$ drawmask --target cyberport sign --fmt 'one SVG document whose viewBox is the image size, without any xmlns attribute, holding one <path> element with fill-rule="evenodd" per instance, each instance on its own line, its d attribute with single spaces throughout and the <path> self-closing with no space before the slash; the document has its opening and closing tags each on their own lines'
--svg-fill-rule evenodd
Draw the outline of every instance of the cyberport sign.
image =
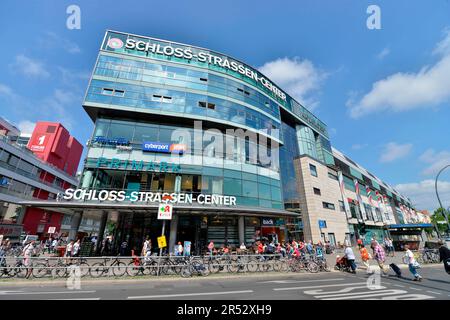
<svg viewBox="0 0 450 320">
<path fill-rule="evenodd" d="M 184 144 L 174 144 L 155 142 L 143 142 L 142 146 L 142 150 L 147 152 L 151 152 L 170 153 L 183 154 L 186 150 L 186 145 Z"/>
<path fill-rule="evenodd" d="M 223 68 L 228 69 L 241 74 L 260 83 L 269 90 L 284 101 L 286 101 L 286 94 L 258 72 L 234 60 L 229 59 L 224 56 L 218 56 L 203 50 L 196 50 L 195 52 L 189 47 L 172 46 L 168 41 L 166 45 L 162 45 L 160 39 L 157 44 L 152 42 L 153 40 L 149 38 L 140 38 L 144 40 L 137 40 L 133 38 L 128 38 L 125 43 L 121 39 L 114 37 L 109 37 L 107 41 L 107 46 L 101 48 L 117 50 L 124 47 L 129 50 L 133 50 L 155 54 L 158 54 L 168 56 L 173 56 L 177 58 L 183 58 L 187 60 L 195 60 L 202 63 L 207 63 L 217 65 Z"/>
<path fill-rule="evenodd" d="M 223 206 L 236 206 L 236 197 L 232 196 L 213 194 L 202 194 L 176 193 L 145 192 L 133 191 L 131 192 L 123 190 L 99 190 L 77 189 L 68 188 L 62 195 L 58 195 L 58 198 L 61 198 L 65 200 L 90 201 L 104 201 L 121 202 L 125 201 L 150 203 L 183 204 L 191 204 L 196 203 L 200 205 Z"/>
</svg>

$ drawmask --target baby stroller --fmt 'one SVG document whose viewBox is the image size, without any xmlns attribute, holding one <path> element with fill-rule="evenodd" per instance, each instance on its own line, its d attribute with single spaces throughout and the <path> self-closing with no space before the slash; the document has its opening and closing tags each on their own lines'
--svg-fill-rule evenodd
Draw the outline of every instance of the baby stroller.
<svg viewBox="0 0 450 320">
<path fill-rule="evenodd" d="M 336 262 L 335 269 L 341 271 L 347 272 L 351 272 L 351 269 L 348 263 L 348 261 L 346 257 L 342 257 L 338 256 L 336 258 Z"/>
</svg>

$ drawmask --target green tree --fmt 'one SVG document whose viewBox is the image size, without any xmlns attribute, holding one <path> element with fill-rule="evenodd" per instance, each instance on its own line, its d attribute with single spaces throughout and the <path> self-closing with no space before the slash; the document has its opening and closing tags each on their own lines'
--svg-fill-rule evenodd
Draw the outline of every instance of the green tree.
<svg viewBox="0 0 450 320">
<path fill-rule="evenodd" d="M 432 223 L 436 225 L 440 233 L 445 233 L 447 230 L 447 224 L 446 220 L 444 216 L 445 213 L 443 208 L 439 208 L 435 210 L 433 216 L 432 214 L 431 219 Z"/>
</svg>

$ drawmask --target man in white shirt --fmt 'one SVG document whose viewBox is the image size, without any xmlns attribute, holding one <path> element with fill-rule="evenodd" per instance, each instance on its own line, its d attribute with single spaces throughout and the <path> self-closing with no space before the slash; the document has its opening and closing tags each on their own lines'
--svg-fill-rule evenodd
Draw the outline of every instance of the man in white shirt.
<svg viewBox="0 0 450 320">
<path fill-rule="evenodd" d="M 344 256 L 347 260 L 350 267 L 352 271 L 352 273 L 356 273 L 355 255 L 354 254 L 352 249 L 348 243 L 344 252 Z"/>
<path fill-rule="evenodd" d="M 415 261 L 414 255 L 409 248 L 409 245 L 405 245 L 404 247 L 405 251 L 404 260 L 405 264 L 408 264 L 409 269 L 411 273 L 412 273 L 414 277 L 414 281 L 422 281 L 422 277 L 416 270 L 419 265 L 416 260 Z"/>
</svg>

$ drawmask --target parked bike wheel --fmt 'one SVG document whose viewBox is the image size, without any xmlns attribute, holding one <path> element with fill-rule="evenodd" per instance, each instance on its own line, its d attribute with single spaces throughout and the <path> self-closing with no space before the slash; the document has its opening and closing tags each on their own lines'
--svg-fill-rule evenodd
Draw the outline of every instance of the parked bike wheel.
<svg viewBox="0 0 450 320">
<path fill-rule="evenodd" d="M 187 278 L 192 276 L 192 267 L 190 266 L 186 266 L 184 267 L 183 267 L 181 271 L 181 275 L 183 278 Z"/>
<path fill-rule="evenodd" d="M 45 268 L 48 266 L 46 264 L 42 263 L 38 263 L 33 266 L 32 274 L 34 278 L 42 278 L 49 274 L 49 269 Z"/>
<path fill-rule="evenodd" d="M 128 265 L 126 271 L 129 276 L 136 276 L 140 274 L 142 270 L 142 266 L 139 264 L 136 265 L 134 261 L 131 261 Z"/>
<path fill-rule="evenodd" d="M 14 277 L 21 278 L 25 278 L 27 274 L 27 267 L 26 267 L 22 265 L 21 266 L 17 266 L 13 268 L 11 274 L 13 274 Z"/>
<path fill-rule="evenodd" d="M 307 270 L 312 273 L 317 273 L 319 271 L 319 267 L 316 263 L 311 261 L 307 265 Z"/>
<path fill-rule="evenodd" d="M 80 269 L 81 277 L 85 277 L 89 275 L 90 271 L 90 265 L 86 262 L 81 262 L 79 265 Z"/>
<path fill-rule="evenodd" d="M 258 262 L 256 260 L 252 259 L 248 261 L 247 266 L 247 270 L 250 272 L 257 272 L 258 270 Z"/>
<path fill-rule="evenodd" d="M 125 263 L 120 261 L 113 266 L 111 266 L 112 270 L 114 276 L 123 276 L 126 272 L 127 267 Z"/>
<path fill-rule="evenodd" d="M 90 275 L 95 278 L 96 278 L 108 273 L 108 269 L 107 267 L 102 264 L 104 263 L 97 262 L 92 265 L 90 269 Z"/>
<path fill-rule="evenodd" d="M 208 262 L 208 267 L 211 273 L 218 273 L 220 271 L 221 267 L 220 262 L 216 260 L 212 260 Z"/>
</svg>

